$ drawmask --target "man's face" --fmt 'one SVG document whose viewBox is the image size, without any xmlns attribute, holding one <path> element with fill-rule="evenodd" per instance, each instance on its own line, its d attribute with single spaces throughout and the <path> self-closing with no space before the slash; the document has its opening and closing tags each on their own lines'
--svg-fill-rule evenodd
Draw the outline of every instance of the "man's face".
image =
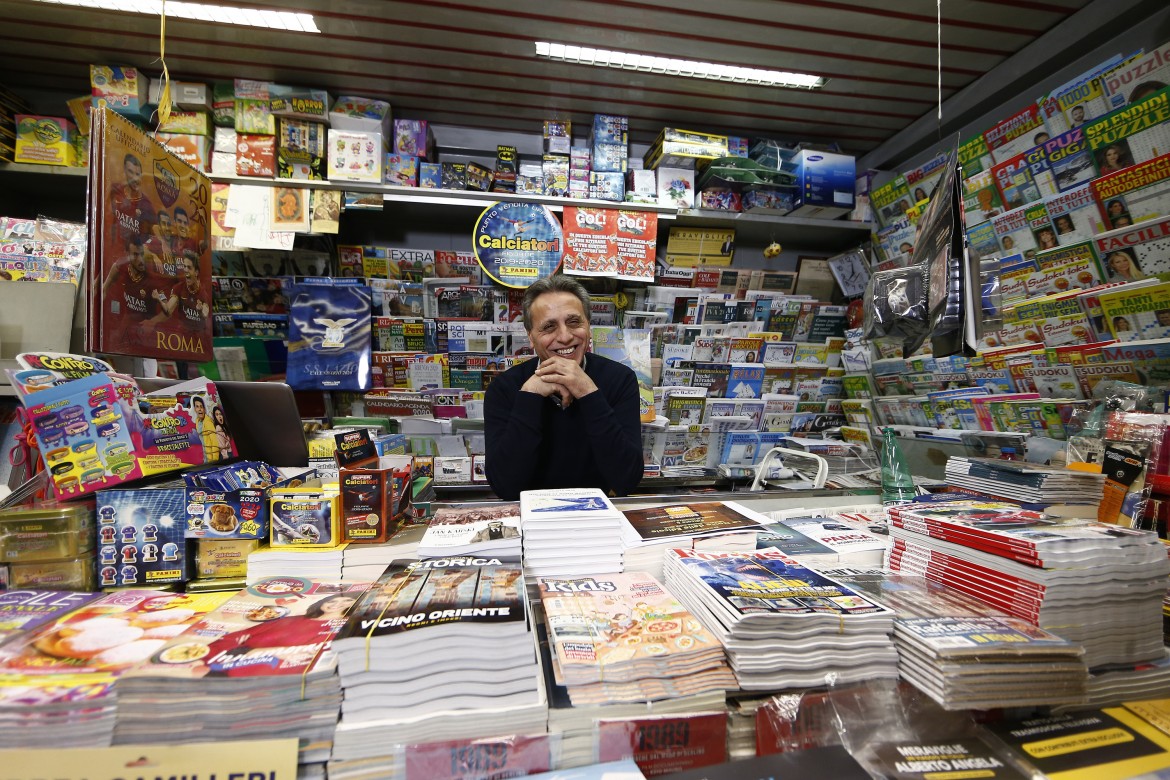
<svg viewBox="0 0 1170 780">
<path fill-rule="evenodd" d="M 1170 310 L 1159 310 L 1156 315 L 1158 324 L 1161 326 L 1170 326 Z"/>
<path fill-rule="evenodd" d="M 172 229 L 172 221 L 170 215 L 165 212 L 160 212 L 158 215 L 160 232 L 165 236 L 171 235 Z"/>
<path fill-rule="evenodd" d="M 1079 123 L 1084 121 L 1084 108 L 1080 106 L 1075 106 L 1072 110 L 1072 117 L 1075 122 Z"/>
<path fill-rule="evenodd" d="M 178 234 L 183 238 L 187 238 L 189 230 L 189 219 L 187 215 L 183 213 L 177 213 L 174 219 Z"/>
<path fill-rule="evenodd" d="M 144 257 L 144 251 L 142 245 L 130 244 L 128 248 L 129 264 L 136 272 L 141 273 L 145 271 L 146 265 Z"/>
<path fill-rule="evenodd" d="M 126 182 L 130 189 L 137 190 L 140 186 L 142 175 L 142 169 L 141 164 L 133 160 L 127 160 L 124 164 L 124 170 Z"/>
<path fill-rule="evenodd" d="M 184 279 L 190 284 L 193 284 L 198 281 L 198 273 L 194 263 L 189 257 L 184 257 L 181 263 L 182 270 Z"/>
<path fill-rule="evenodd" d="M 529 332 L 529 336 L 538 357 L 543 361 L 554 356 L 566 358 L 578 364 L 582 361 L 589 338 L 589 323 L 580 300 L 571 293 L 558 291 L 544 293 L 537 297 L 531 307 L 532 328 Z"/>
</svg>

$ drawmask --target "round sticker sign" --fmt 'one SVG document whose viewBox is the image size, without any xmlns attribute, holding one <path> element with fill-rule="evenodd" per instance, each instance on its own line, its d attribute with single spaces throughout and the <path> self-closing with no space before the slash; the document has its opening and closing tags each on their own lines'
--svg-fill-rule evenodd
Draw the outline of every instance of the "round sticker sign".
<svg viewBox="0 0 1170 780">
<path fill-rule="evenodd" d="M 526 288 L 539 279 L 553 274 L 561 263 L 563 250 L 563 236 L 561 224 L 547 207 L 540 204 L 520 202 L 500 202 L 485 209 L 476 223 L 473 239 L 476 257 L 484 272 L 496 282 L 512 288 Z"/>
</svg>

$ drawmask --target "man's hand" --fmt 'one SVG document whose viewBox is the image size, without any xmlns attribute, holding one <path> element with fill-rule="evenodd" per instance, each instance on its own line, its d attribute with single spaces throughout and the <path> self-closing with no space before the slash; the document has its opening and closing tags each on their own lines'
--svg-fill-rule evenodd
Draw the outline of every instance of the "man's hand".
<svg viewBox="0 0 1170 780">
<path fill-rule="evenodd" d="M 543 380 L 541 377 L 534 375 L 527 380 L 521 388 L 521 391 L 528 392 L 547 397 L 557 395 L 560 399 L 562 407 L 567 407 L 572 400 L 572 396 L 565 387 Z"/>
<path fill-rule="evenodd" d="M 568 359 L 556 357 L 550 357 L 542 362 L 536 371 L 533 378 L 538 378 L 544 382 L 559 386 L 573 399 L 581 398 L 597 390 L 597 386 L 593 381 L 578 364 Z M 562 400 L 567 405 L 568 400 L 562 394 Z"/>
</svg>

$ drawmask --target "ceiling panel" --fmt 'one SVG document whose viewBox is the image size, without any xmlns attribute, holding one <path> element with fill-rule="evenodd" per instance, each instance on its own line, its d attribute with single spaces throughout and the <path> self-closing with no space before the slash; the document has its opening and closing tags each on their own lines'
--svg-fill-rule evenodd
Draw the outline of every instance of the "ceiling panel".
<svg viewBox="0 0 1170 780">
<path fill-rule="evenodd" d="M 388 98 L 399 115 L 429 118 L 436 122 L 533 133 L 541 119 L 556 117 L 586 123 L 594 112 L 629 115 L 634 140 L 648 141 L 665 125 L 748 135 L 836 142 L 858 155 L 873 149 L 931 111 L 937 101 L 940 75 L 944 100 L 1004 61 L 1090 1 L 972 0 L 944 2 L 942 68 L 937 71 L 935 0 L 909 0 L 879 4 L 866 0 L 575 0 L 571 3 L 542 0 L 302 0 L 287 2 L 237 0 L 228 4 L 312 12 L 322 34 L 295 33 L 168 19 L 167 63 L 173 78 L 200 80 L 257 78 Z M 88 63 L 132 64 L 157 74 L 158 20 L 141 15 L 0 0 L 0 78 L 26 93 L 41 89 L 81 94 L 88 90 Z M 533 57 L 535 39 L 745 66 L 816 73 L 829 79 L 824 89 L 812 92 L 740 85 L 542 61 Z"/>
</svg>

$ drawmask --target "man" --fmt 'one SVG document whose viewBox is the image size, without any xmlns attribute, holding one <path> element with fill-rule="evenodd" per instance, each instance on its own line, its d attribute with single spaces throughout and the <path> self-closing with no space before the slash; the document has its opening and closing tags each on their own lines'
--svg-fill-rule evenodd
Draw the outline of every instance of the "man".
<svg viewBox="0 0 1170 780">
<path fill-rule="evenodd" d="M 151 271 L 144 256 L 143 237 L 133 234 L 128 237 L 126 245 L 126 256 L 114 263 L 103 282 L 102 298 L 105 306 L 104 318 L 110 341 L 105 348 L 113 350 L 132 349 L 145 343 L 147 335 L 143 325 L 156 311 L 156 293 L 163 284 L 163 280 Z"/>
<path fill-rule="evenodd" d="M 1085 123 L 1085 108 L 1083 104 L 1078 104 L 1071 109 L 1071 128 L 1079 127 Z"/>
<path fill-rule="evenodd" d="M 180 280 L 174 283 L 169 291 L 155 290 L 154 297 L 160 305 L 161 312 L 152 319 L 151 323 L 164 326 L 168 330 L 196 338 L 202 343 L 201 336 L 207 332 L 206 327 L 210 311 L 208 303 L 204 298 L 199 275 L 199 257 L 188 249 L 179 260 Z"/>
<path fill-rule="evenodd" d="M 523 490 L 548 488 L 594 487 L 620 495 L 628 494 L 640 480 L 643 471 L 637 378 L 630 368 L 595 354 L 585 354 L 590 339 L 588 294 L 578 282 L 562 275 L 541 279 L 528 288 L 523 299 L 523 321 L 537 356 L 504 372 L 489 385 L 485 400 L 486 474 L 493 491 L 503 500 L 515 500 Z"/>
<path fill-rule="evenodd" d="M 116 226 L 119 238 L 124 241 L 131 235 L 148 236 L 157 220 L 156 210 L 150 199 L 142 188 L 143 169 L 140 161 L 132 152 L 124 156 L 123 169 L 125 182 L 112 185 L 109 194 L 116 220 Z"/>
</svg>

